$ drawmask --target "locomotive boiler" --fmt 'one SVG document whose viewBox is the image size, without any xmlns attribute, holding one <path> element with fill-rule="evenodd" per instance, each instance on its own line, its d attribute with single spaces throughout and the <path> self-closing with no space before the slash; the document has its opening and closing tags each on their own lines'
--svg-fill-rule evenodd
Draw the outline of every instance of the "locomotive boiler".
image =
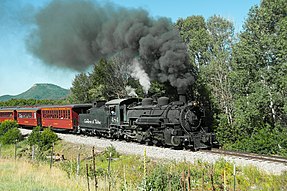
<svg viewBox="0 0 287 191">
<path fill-rule="evenodd" d="M 185 95 L 179 95 L 179 101 L 170 102 L 168 97 L 161 97 L 155 102 L 152 98 L 146 98 L 142 99 L 136 98 L 117 99 L 106 102 L 100 101 L 95 103 L 88 113 L 79 115 L 79 130 L 87 134 L 102 136 L 111 138 L 122 139 L 129 141 L 136 141 L 141 143 L 175 147 L 182 147 L 191 148 L 195 150 L 202 148 L 211 148 L 214 141 L 214 134 L 207 131 L 209 130 L 203 124 L 204 116 L 204 111 L 197 102 L 193 102 L 187 103 Z"/>
</svg>

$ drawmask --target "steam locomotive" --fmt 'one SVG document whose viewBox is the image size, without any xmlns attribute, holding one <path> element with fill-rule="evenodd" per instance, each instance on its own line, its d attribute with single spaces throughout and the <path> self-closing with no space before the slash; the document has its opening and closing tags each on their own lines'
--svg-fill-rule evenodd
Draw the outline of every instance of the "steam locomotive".
<svg viewBox="0 0 287 191">
<path fill-rule="evenodd" d="M 117 99 L 106 102 L 104 101 L 99 101 L 94 103 L 92 108 L 88 110 L 88 113 L 83 114 L 79 114 L 79 123 L 78 130 L 82 133 L 118 139 L 123 139 L 127 141 L 134 141 L 142 143 L 175 147 L 184 147 L 196 150 L 204 148 L 205 149 L 211 148 L 216 142 L 214 133 L 209 132 L 207 128 L 204 126 L 203 121 L 205 115 L 203 110 L 197 102 L 186 103 L 186 95 L 182 94 L 178 96 L 180 101 L 170 102 L 168 97 L 160 97 L 156 102 L 151 98 L 146 98 L 142 99 L 136 98 Z"/>
<path fill-rule="evenodd" d="M 193 102 L 187 103 L 185 94 L 179 94 L 179 101 L 170 102 L 168 97 L 161 97 L 155 101 L 151 98 L 134 98 L 116 99 L 108 101 L 97 101 L 92 104 L 53 105 L 46 106 L 16 107 L 0 108 L 0 123 L 6 120 L 14 120 L 22 127 L 34 127 L 36 126 L 49 127 L 54 130 L 61 130 L 105 137 L 116 139 L 122 139 L 128 141 L 134 141 L 147 144 L 176 147 L 184 147 L 196 150 L 203 148 L 211 148 L 217 144 L 214 133 L 209 132 L 203 123 L 205 114 L 203 110 L 197 102 Z"/>
</svg>

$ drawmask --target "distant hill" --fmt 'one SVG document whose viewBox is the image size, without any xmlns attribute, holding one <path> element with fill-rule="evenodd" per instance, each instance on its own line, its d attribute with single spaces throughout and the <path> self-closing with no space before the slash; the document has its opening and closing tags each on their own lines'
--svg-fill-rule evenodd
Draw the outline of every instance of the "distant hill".
<svg viewBox="0 0 287 191">
<path fill-rule="evenodd" d="M 0 101 L 6 101 L 12 99 L 36 99 L 40 100 L 45 99 L 55 100 L 62 99 L 68 96 L 70 92 L 69 90 L 65 89 L 53 84 L 41 83 L 37 84 L 34 84 L 31 88 L 24 92 L 18 95 L 13 96 L 9 95 L 0 96 Z"/>
</svg>

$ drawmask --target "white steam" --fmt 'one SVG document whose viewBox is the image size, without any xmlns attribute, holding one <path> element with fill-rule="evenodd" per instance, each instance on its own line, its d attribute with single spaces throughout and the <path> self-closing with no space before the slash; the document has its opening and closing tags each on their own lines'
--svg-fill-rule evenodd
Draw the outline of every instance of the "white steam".
<svg viewBox="0 0 287 191">
<path fill-rule="evenodd" d="M 127 93 L 128 96 L 133 97 L 138 97 L 138 96 L 135 91 L 135 89 L 130 86 L 126 86 L 125 89 Z"/>
<path fill-rule="evenodd" d="M 131 76 L 136 79 L 139 80 L 140 85 L 142 86 L 145 94 L 147 94 L 151 84 L 150 81 L 150 79 L 147 74 L 142 67 L 136 58 L 134 58 L 132 62 L 132 64 L 129 68 L 131 72 Z"/>
</svg>

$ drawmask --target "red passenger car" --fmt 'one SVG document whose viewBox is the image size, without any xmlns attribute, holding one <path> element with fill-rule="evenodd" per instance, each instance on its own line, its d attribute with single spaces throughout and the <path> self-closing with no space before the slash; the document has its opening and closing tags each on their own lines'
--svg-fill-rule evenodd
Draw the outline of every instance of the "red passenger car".
<svg viewBox="0 0 287 191">
<path fill-rule="evenodd" d="M 6 120 L 16 120 L 16 108 L 0 108 L 0 123 L 1 123 Z"/>
<path fill-rule="evenodd" d="M 17 111 L 17 121 L 20 127 L 21 126 L 30 127 L 41 126 L 41 112 L 40 108 L 36 107 L 35 108 L 31 107 L 33 108 L 18 108 Z"/>
<path fill-rule="evenodd" d="M 81 113 L 86 113 L 88 109 L 89 109 L 93 106 L 90 104 L 76 104 L 72 105 L 67 105 L 49 106 L 45 106 L 41 108 L 41 112 L 42 124 L 43 127 L 49 127 L 58 129 L 75 130 L 77 129 L 78 125 L 78 115 Z"/>
</svg>

